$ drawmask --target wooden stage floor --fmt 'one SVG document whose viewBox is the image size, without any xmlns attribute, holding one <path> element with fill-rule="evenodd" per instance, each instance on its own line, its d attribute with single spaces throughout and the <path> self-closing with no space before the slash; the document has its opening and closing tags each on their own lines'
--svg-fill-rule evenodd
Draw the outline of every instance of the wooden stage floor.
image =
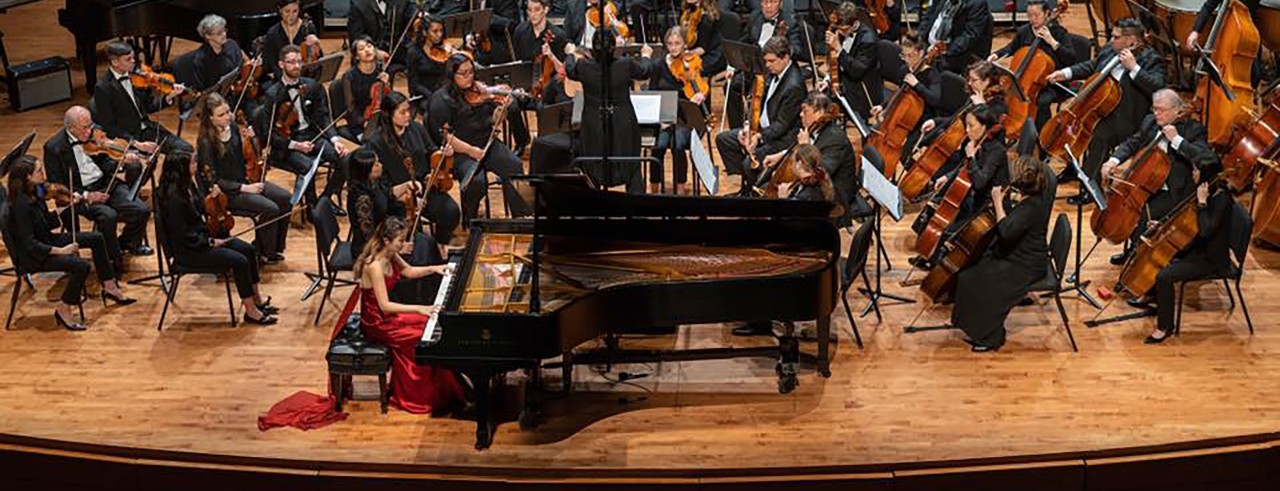
<svg viewBox="0 0 1280 491">
<path fill-rule="evenodd" d="M 142 301 L 128 308 L 103 308 L 96 298 L 85 306 L 92 325 L 86 333 L 68 333 L 53 325 L 52 304 L 64 282 L 57 276 L 37 276 L 38 292 L 23 295 L 13 330 L 0 332 L 0 433 L 87 443 L 214 454 L 326 461 L 518 468 L 699 470 L 756 467 L 845 466 L 1085 452 L 1277 432 L 1280 426 L 1280 333 L 1272 316 L 1280 311 L 1278 253 L 1253 248 L 1243 286 L 1258 334 L 1249 336 L 1240 308 L 1228 312 L 1222 287 L 1211 284 L 1190 288 L 1183 336 L 1158 347 L 1141 344 L 1154 322 L 1148 319 L 1089 329 L 1082 326 L 1096 311 L 1079 300 L 1065 300 L 1081 352 L 1073 353 L 1051 302 L 1014 310 L 1008 344 L 998 354 L 972 354 L 956 332 L 902 333 L 921 306 L 887 304 L 882 323 L 871 317 L 857 319 L 867 348 L 860 350 L 850 341 L 850 325 L 838 308 L 833 314 L 840 339 L 829 380 L 806 370 L 794 394 L 776 394 L 771 360 L 741 360 L 616 367 L 617 371 L 652 373 L 630 385 L 615 385 L 589 370 L 579 369 L 574 397 L 550 404 L 546 425 L 524 433 L 512 421 L 502 425 L 490 450 L 473 451 L 473 422 L 401 413 L 380 414 L 374 402 L 352 402 L 347 420 L 316 431 L 257 431 L 255 417 L 297 390 L 325 393 L 327 336 L 348 289 L 339 290 L 318 327 L 310 324 L 320 301 L 297 301 L 307 282 L 302 272 L 316 268 L 311 228 L 291 230 L 286 263 L 266 269 L 263 289 L 282 309 L 279 326 L 230 328 L 221 286 L 208 279 L 188 280 L 163 332 L 154 329 L 163 299 L 158 287 L 132 286 L 128 291 Z M 56 25 L 54 11 L 62 2 L 42 2 L 0 16 L 14 62 L 56 55 L 72 56 L 71 35 Z M 65 103 L 19 114 L 0 109 L 0 145 L 6 147 L 34 126 L 42 143 L 59 127 Z M 883 273 L 886 291 L 916 298 L 917 289 L 900 287 L 912 235 L 906 222 L 885 224 L 894 268 Z M 730 337 L 722 326 L 685 326 L 675 338 L 647 341 L 674 347 L 749 342 Z M 1118 271 L 1105 263 L 1117 247 L 1103 245 L 1085 267 L 1083 278 L 1109 284 Z M 154 258 L 133 258 L 129 278 L 155 270 Z M 932 308 L 919 321 L 932 325 L 947 320 L 947 308 Z M 854 292 L 848 300 L 860 311 L 867 300 Z M 7 298 L 12 279 L 0 280 L 0 297 Z M 1074 218 L 1074 210 L 1060 200 L 1058 210 Z M 1107 314 L 1130 312 L 1118 303 Z M 1080 8 L 1072 25 L 1084 26 Z"/>
</svg>

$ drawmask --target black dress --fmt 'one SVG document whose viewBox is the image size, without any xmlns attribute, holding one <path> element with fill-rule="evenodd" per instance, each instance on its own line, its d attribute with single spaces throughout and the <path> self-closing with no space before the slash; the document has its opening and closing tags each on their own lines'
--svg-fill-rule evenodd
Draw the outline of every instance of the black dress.
<svg viewBox="0 0 1280 491">
<path fill-rule="evenodd" d="M 358 259 L 370 236 L 374 234 L 381 223 L 389 216 L 405 217 L 406 211 L 404 205 L 393 197 L 390 187 L 383 182 L 352 182 L 348 187 L 348 212 L 351 219 L 351 253 L 353 261 Z M 388 293 L 391 300 L 399 303 L 426 305 L 433 303 L 442 277 L 436 274 L 417 279 L 402 278 Z M 438 243 L 430 235 L 415 233 L 413 239 L 413 249 L 406 261 L 410 264 L 420 266 L 441 264 L 445 262 L 439 251 Z"/>
<path fill-rule="evenodd" d="M 994 241 L 979 262 L 959 273 L 952 322 L 956 327 L 964 331 L 971 341 L 983 346 L 998 347 L 1004 344 L 1005 338 L 1004 322 L 1011 308 L 1019 303 L 1032 285 L 1048 274 L 1048 247 L 1046 239 L 1056 191 L 1056 177 L 1046 165 L 1042 170 L 1046 174 L 1047 186 L 1039 195 L 1028 197 L 1013 207 L 996 226 Z"/>
<path fill-rule="evenodd" d="M 639 124 L 630 97 L 631 81 L 649 77 L 649 63 L 623 56 L 614 61 L 610 68 L 610 93 L 614 110 L 611 118 L 613 139 L 608 149 L 610 157 L 639 157 L 641 150 Z M 603 156 L 606 150 L 604 129 L 600 122 L 591 119 L 603 114 L 604 94 L 601 65 L 594 60 L 570 57 L 565 61 L 567 77 L 582 83 L 584 121 L 582 127 L 580 141 L 582 146 L 579 156 Z M 623 164 L 610 164 L 609 169 L 589 168 L 588 172 L 597 182 L 609 186 L 626 183 L 629 192 L 643 192 L 637 161 Z"/>
<path fill-rule="evenodd" d="M 419 114 L 425 114 L 432 93 L 442 87 L 447 73 L 445 63 L 438 63 L 431 59 L 421 45 L 409 47 L 407 55 L 407 77 L 410 96 L 419 98 L 413 105 L 413 109 Z"/>
</svg>

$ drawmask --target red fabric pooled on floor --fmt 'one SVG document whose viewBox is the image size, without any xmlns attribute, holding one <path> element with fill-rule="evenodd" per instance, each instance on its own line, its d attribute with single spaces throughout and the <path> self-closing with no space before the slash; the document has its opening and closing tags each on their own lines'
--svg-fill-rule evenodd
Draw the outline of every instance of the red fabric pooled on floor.
<svg viewBox="0 0 1280 491">
<path fill-rule="evenodd" d="M 258 418 L 258 429 L 264 431 L 279 427 L 289 426 L 305 430 L 320 428 L 347 418 L 348 414 L 334 411 L 334 398 L 303 391 L 299 391 L 272 406 L 268 412 Z"/>
</svg>

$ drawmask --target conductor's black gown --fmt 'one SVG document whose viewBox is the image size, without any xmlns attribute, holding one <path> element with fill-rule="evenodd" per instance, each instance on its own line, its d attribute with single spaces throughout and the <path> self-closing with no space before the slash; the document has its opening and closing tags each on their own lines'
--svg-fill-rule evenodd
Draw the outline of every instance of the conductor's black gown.
<svg viewBox="0 0 1280 491">
<path fill-rule="evenodd" d="M 608 149 L 610 157 L 639 157 L 641 152 L 639 125 L 630 96 L 631 81 L 650 78 L 649 63 L 624 56 L 613 61 L 610 67 L 610 97 L 615 108 L 611 118 L 613 132 L 612 145 Z M 590 59 L 579 60 L 571 56 L 565 60 L 566 75 L 571 79 L 581 82 L 583 97 L 583 119 L 581 127 L 581 149 L 579 156 L 604 156 L 606 136 L 601 122 L 602 108 L 605 104 L 600 63 Z M 643 192 L 643 183 L 640 178 L 640 166 L 638 162 L 614 163 L 606 169 L 588 166 L 588 172 L 597 182 L 610 186 L 626 184 L 628 192 Z"/>
<path fill-rule="evenodd" d="M 1028 197 L 1008 211 L 1004 219 L 997 224 L 994 239 L 991 246 L 978 263 L 959 273 L 952 322 L 957 328 L 962 329 L 973 343 L 989 347 L 999 347 L 1005 343 L 1004 322 L 1010 310 L 1024 298 L 1029 288 L 1048 272 L 1048 247 L 1046 239 L 1057 183 L 1052 171 L 1046 167 L 1047 187 L 1039 195 Z"/>
</svg>

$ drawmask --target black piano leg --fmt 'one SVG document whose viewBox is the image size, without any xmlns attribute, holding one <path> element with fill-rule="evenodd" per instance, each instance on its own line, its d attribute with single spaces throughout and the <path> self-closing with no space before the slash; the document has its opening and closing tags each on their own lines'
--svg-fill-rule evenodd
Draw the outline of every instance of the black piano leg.
<svg viewBox="0 0 1280 491">
<path fill-rule="evenodd" d="M 476 439 L 475 450 L 486 450 L 492 443 L 494 430 L 495 430 L 492 418 L 491 387 L 491 382 L 494 378 L 493 374 L 484 371 L 476 373 L 469 373 L 468 376 L 474 385 L 475 397 Z"/>
<path fill-rule="evenodd" d="M 528 378 L 525 383 L 524 397 L 523 406 L 518 418 L 519 425 L 522 430 L 534 430 L 541 422 L 542 409 L 543 383 L 540 366 L 536 366 L 530 369 Z"/>
<path fill-rule="evenodd" d="M 77 43 L 77 50 L 83 63 L 83 69 L 85 74 L 86 84 L 85 88 L 89 96 L 93 95 L 97 80 L 97 56 L 96 45 L 92 43 L 85 44 L 81 43 Z"/>
<path fill-rule="evenodd" d="M 824 316 L 820 316 L 816 321 L 817 325 L 818 345 L 817 361 L 819 373 L 825 378 L 829 378 L 831 374 L 830 365 L 830 332 L 831 320 L 830 315 Z M 856 323 L 852 326 L 856 337 L 858 346 L 861 347 L 862 343 L 860 337 L 857 332 Z"/>
<path fill-rule="evenodd" d="M 779 361 L 775 368 L 778 378 L 778 393 L 785 394 L 792 392 L 798 385 L 797 375 L 800 358 L 799 341 L 792 333 L 788 333 L 778 339 L 780 352 Z"/>
</svg>

